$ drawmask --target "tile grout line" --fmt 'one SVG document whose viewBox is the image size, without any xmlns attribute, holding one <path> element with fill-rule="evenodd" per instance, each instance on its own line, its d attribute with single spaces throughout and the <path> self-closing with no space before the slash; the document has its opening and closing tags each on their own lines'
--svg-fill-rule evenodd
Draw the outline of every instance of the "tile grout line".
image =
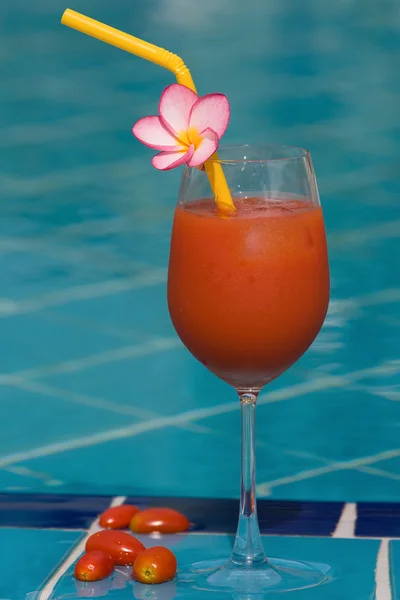
<svg viewBox="0 0 400 600">
<path fill-rule="evenodd" d="M 334 531 L 332 537 L 349 539 L 355 537 L 356 524 L 357 520 L 357 503 L 345 503 L 341 514 Z"/>
<path fill-rule="evenodd" d="M 389 544 L 390 538 L 381 539 L 381 542 L 377 556 L 375 575 L 376 591 L 375 596 L 375 600 L 393 600 L 390 579 L 389 552 Z"/>
<path fill-rule="evenodd" d="M 385 470 L 374 467 L 363 466 L 359 467 L 354 467 L 354 470 L 359 472 L 364 473 L 370 474 L 378 477 L 382 477 L 395 480 L 396 481 L 400 481 L 400 476 Z M 298 451 L 294 449 L 284 450 L 285 454 L 290 455 L 298 456 L 304 458 L 310 458 L 326 465 L 336 465 L 338 461 L 324 457 L 308 452 Z"/>
<path fill-rule="evenodd" d="M 261 496 L 271 495 L 271 489 L 276 487 L 310 479 L 322 475 L 328 474 L 339 471 L 348 470 L 354 470 L 364 466 L 374 464 L 378 462 L 392 458 L 396 458 L 400 456 L 400 448 L 396 448 L 378 453 L 374 455 L 370 455 L 353 459 L 346 461 L 339 461 L 325 466 L 301 471 L 295 474 L 267 482 L 262 483 L 257 485 L 257 493 Z"/>
<path fill-rule="evenodd" d="M 99 410 L 103 410 L 117 414 L 132 416 L 142 421 L 150 419 L 158 418 L 158 414 L 151 411 L 140 409 L 126 404 L 122 404 L 94 396 L 78 393 L 58 387 L 53 386 L 35 379 L 34 380 L 19 378 L 9 384 L 12 387 L 34 393 L 36 393 L 81 405 L 85 405 Z M 209 433 L 210 429 L 205 426 L 190 423 L 186 425 L 179 425 L 178 428 L 197 433 Z M 6 467 L 10 470 L 13 467 Z"/>
<path fill-rule="evenodd" d="M 84 550 L 86 542 L 89 536 L 101 529 L 98 523 L 98 518 L 96 518 L 90 526 L 84 538 L 76 545 L 72 551 L 52 576 L 38 596 L 38 600 L 49 600 L 56 584 L 80 555 L 81 555 Z M 109 507 L 118 506 L 124 503 L 126 499 L 126 496 L 113 497 Z"/>
<path fill-rule="evenodd" d="M 54 364 L 46 365 L 14 372 L 7 374 L 0 374 L 0 385 L 4 385 L 11 386 L 15 384 L 20 384 L 24 380 L 34 380 L 55 375 L 69 373 L 75 373 L 82 370 L 99 366 L 108 365 L 113 363 L 135 358 L 140 358 L 161 352 L 183 348 L 182 344 L 177 336 L 162 337 L 150 337 L 145 341 L 138 344 L 120 346 L 114 349 L 90 354 L 74 359 L 70 359 Z"/>
<path fill-rule="evenodd" d="M 94 283 L 90 283 L 72 286 L 61 290 L 56 290 L 47 292 L 41 295 L 30 297 L 20 300 L 16 300 L 9 298 L 0 298 L 0 318 L 7 318 L 12 316 L 30 313 L 37 312 L 49 307 L 55 307 L 79 301 L 84 301 L 118 295 L 124 293 L 134 290 L 147 288 L 165 283 L 167 277 L 165 268 L 153 268 L 147 272 L 141 273 L 131 277 L 126 277 L 120 280 L 116 279 L 107 279 Z"/>
</svg>

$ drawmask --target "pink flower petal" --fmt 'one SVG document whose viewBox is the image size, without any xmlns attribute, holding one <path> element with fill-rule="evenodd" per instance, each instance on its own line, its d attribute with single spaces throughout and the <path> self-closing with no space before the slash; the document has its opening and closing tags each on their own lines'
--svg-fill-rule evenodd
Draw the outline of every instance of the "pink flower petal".
<svg viewBox="0 0 400 600">
<path fill-rule="evenodd" d="M 169 129 L 171 133 L 177 136 L 183 131 L 187 131 L 189 122 L 189 117 L 191 109 L 198 99 L 197 94 L 185 86 L 178 84 L 170 84 L 164 91 L 160 99 L 159 106 L 159 112 L 161 119 L 165 126 Z"/>
<path fill-rule="evenodd" d="M 210 158 L 211 155 L 217 150 L 219 141 L 218 135 L 212 129 L 208 128 L 199 135 L 202 139 L 200 143 L 197 147 L 190 159 L 186 161 L 189 167 L 195 167 L 200 165 Z"/>
<path fill-rule="evenodd" d="M 228 98 L 222 94 L 210 94 L 199 98 L 192 108 L 189 119 L 189 126 L 194 128 L 200 132 L 208 128 L 212 129 L 217 134 L 220 139 L 225 132 L 230 118 L 230 108 Z"/>
<path fill-rule="evenodd" d="M 180 149 L 182 146 L 180 142 L 176 139 L 164 125 L 158 116 L 150 116 L 140 119 L 134 126 L 132 131 L 139 141 L 148 146 L 155 149 L 172 151 Z"/>
<path fill-rule="evenodd" d="M 190 160 L 193 155 L 194 151 L 194 147 L 192 144 L 187 151 L 167 152 L 162 152 L 153 157 L 152 162 L 153 166 L 157 169 L 162 170 L 169 170 L 173 168 L 177 167 Z"/>
</svg>

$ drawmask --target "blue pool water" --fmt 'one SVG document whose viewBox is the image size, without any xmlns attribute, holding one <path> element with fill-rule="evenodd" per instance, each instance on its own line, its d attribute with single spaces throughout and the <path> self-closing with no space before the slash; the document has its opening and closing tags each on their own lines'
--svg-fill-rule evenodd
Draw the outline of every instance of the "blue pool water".
<svg viewBox="0 0 400 600">
<path fill-rule="evenodd" d="M 194 533 L 162 540 L 177 553 L 179 564 L 229 553 L 237 518 L 239 436 L 238 403 L 230 389 L 207 372 L 183 349 L 169 321 L 165 293 L 169 238 L 180 172 L 158 173 L 149 165 L 152 152 L 135 141 L 130 128 L 138 118 L 155 112 L 161 91 L 172 81 L 170 73 L 59 25 L 67 0 L 2 0 L 0 7 L 0 273 L 0 519 L 0 600 L 72 600 L 83 597 L 212 600 L 216 595 L 184 590 L 175 582 L 151 589 L 132 582 L 126 568 L 94 586 L 74 582 L 71 571 L 99 514 L 107 505 L 122 503 L 127 495 L 140 506 L 166 504 L 180 507 L 194 523 Z M 220 91 L 228 95 L 233 112 L 225 143 L 276 143 L 306 146 L 312 151 L 323 203 L 330 251 L 332 299 L 325 326 L 304 359 L 262 393 L 258 410 L 258 489 L 264 546 L 269 555 L 320 562 L 333 566 L 338 577 L 328 585 L 296 594 L 296 598 L 335 600 L 399 600 L 400 398 L 400 299 L 398 247 L 400 232 L 400 103 L 400 6 L 397 0 L 245 0 L 149 0 L 143 1 L 75 0 L 69 7 L 179 53 L 190 67 L 200 94 Z"/>
<path fill-rule="evenodd" d="M 171 223 L 180 172 L 158 173 L 149 165 L 152 152 L 135 141 L 130 130 L 136 119 L 155 112 L 159 95 L 172 78 L 167 71 L 59 25 L 66 0 L 3 0 L 0 7 L 1 129 L 0 213 L 1 323 L 1 377 L 0 489 L 5 492 L 69 492 L 91 494 L 136 494 L 229 497 L 238 496 L 238 404 L 232 391 L 202 368 L 180 344 L 169 321 L 164 293 Z M 190 67 L 200 93 L 220 91 L 228 94 L 233 112 L 225 142 L 298 144 L 310 148 L 315 162 L 327 225 L 332 275 L 332 300 L 326 324 L 307 356 L 263 393 L 258 412 L 258 494 L 276 499 L 337 500 L 397 500 L 400 496 L 400 444 L 399 277 L 398 242 L 400 231 L 399 176 L 399 2 L 252 0 L 246 2 L 158 0 L 112 3 L 107 0 L 78 0 L 70 7 L 179 53 Z"/>
</svg>

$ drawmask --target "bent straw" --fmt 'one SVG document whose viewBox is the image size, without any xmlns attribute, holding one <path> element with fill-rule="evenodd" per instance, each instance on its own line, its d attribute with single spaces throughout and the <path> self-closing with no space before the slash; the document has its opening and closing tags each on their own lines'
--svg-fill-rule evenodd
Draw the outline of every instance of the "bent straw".
<svg viewBox="0 0 400 600">
<path fill-rule="evenodd" d="M 67 26 L 154 63 L 169 70 L 175 75 L 177 82 L 197 92 L 190 72 L 180 57 L 162 48 L 111 27 L 67 8 L 61 19 L 61 23 Z M 231 195 L 221 164 L 217 162 L 218 157 L 216 152 L 204 165 L 219 210 L 224 213 L 230 213 L 236 210 Z"/>
</svg>

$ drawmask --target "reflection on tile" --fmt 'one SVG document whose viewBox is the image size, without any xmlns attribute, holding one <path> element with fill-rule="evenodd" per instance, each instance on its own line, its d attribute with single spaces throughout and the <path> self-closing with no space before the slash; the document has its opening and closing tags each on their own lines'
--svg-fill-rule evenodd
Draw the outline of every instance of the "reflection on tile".
<svg viewBox="0 0 400 600">
<path fill-rule="evenodd" d="M 51 574 L 68 554 L 81 537 L 82 532 L 18 529 L 0 529 L 0 552 L 2 567 L 0 592 L 2 600 L 37 600 L 36 593 Z"/>
</svg>

